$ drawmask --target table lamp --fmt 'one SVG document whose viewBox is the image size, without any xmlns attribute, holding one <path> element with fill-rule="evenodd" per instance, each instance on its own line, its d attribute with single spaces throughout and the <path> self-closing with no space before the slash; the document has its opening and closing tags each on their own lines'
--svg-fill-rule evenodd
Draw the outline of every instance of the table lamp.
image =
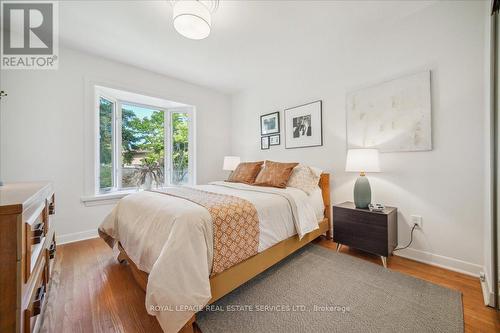
<svg viewBox="0 0 500 333">
<path fill-rule="evenodd" d="M 354 190 L 354 201 L 356 208 L 366 209 L 371 202 L 371 188 L 368 179 L 365 174 L 367 172 L 380 172 L 379 161 L 379 151 L 376 149 L 366 149 L 349 149 L 347 153 L 346 166 L 345 172 L 359 172 L 360 174 L 355 183 Z"/>
<path fill-rule="evenodd" d="M 224 159 L 223 166 L 223 170 L 230 171 L 234 171 L 240 163 L 240 157 L 234 156 L 225 156 Z"/>
</svg>

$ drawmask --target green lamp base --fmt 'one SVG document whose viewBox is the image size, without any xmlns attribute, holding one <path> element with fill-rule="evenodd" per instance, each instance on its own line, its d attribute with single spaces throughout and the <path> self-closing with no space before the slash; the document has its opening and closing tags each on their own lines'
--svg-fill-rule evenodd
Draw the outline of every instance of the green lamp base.
<svg viewBox="0 0 500 333">
<path fill-rule="evenodd" d="M 367 209 L 371 201 L 371 188 L 369 182 L 367 178 L 363 173 L 357 179 L 355 183 L 354 190 L 354 201 L 356 208 Z"/>
</svg>

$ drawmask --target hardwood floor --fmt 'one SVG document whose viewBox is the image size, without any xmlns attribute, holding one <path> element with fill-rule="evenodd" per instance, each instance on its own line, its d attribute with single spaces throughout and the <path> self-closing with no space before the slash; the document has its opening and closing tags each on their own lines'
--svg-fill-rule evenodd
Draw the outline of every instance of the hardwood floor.
<svg viewBox="0 0 500 333">
<path fill-rule="evenodd" d="M 120 265 L 116 260 L 117 253 L 113 252 L 100 238 L 63 245 L 57 247 L 57 252 L 52 285 L 49 293 L 47 307 L 41 332 L 69 332 L 73 333 L 84 332 L 163 332 L 155 318 L 147 314 L 144 301 L 145 294 L 136 284 L 127 265 Z"/>
<path fill-rule="evenodd" d="M 127 265 L 120 265 L 116 260 L 117 252 L 113 252 L 101 239 L 93 239 L 70 244 L 58 246 L 53 283 L 49 292 L 46 312 L 41 332 L 152 332 L 162 332 L 155 318 L 148 315 L 144 303 L 144 294 L 136 284 Z M 462 292 L 463 296 L 465 327 L 465 332 L 500 332 L 500 319 L 495 311 L 484 306 L 479 279 L 462 274 L 395 256 L 388 259 L 388 267 L 393 270 L 420 278 Z M 342 252 L 380 264 L 380 258 L 362 252 L 343 247 Z M 335 251 L 335 243 L 320 238 L 316 243 Z"/>
</svg>

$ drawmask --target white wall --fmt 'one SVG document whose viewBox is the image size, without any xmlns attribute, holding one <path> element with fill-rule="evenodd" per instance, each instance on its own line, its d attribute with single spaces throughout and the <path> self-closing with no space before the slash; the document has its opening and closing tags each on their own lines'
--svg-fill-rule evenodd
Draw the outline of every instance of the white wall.
<svg viewBox="0 0 500 333">
<path fill-rule="evenodd" d="M 352 199 L 352 191 L 356 175 L 344 172 L 346 149 L 345 92 L 425 69 L 432 70 L 433 150 L 429 152 L 386 153 L 380 156 L 383 173 L 370 175 L 374 201 L 399 207 L 399 244 L 404 245 L 409 239 L 409 217 L 414 214 L 423 216 L 423 231 L 415 231 L 415 240 L 410 249 L 399 254 L 477 275 L 483 264 L 483 229 L 486 215 L 484 201 L 488 199 L 485 178 L 487 154 L 484 148 L 487 140 L 485 84 L 485 46 L 486 2 L 440 2 L 407 17 L 359 34 L 354 34 L 343 44 L 331 43 L 319 56 L 329 60 L 292 69 L 294 77 L 266 77 L 260 85 L 234 96 L 232 111 L 232 154 L 239 155 L 246 160 L 266 159 L 303 162 L 320 167 L 332 174 L 332 202 L 337 203 Z M 324 142 L 323 147 L 285 150 L 283 134 L 281 145 L 265 151 L 260 151 L 259 115 L 317 100 L 323 99 L 323 120 Z"/>
<path fill-rule="evenodd" d="M 228 96 L 209 89 L 68 49 L 61 48 L 59 70 L 49 71 L 1 71 L 2 89 L 8 92 L 8 97 L 1 101 L 1 149 L 0 162 L 1 178 L 6 181 L 50 180 L 54 182 L 57 200 L 56 230 L 61 240 L 65 241 L 93 235 L 98 225 L 113 205 L 86 207 L 79 200 L 84 194 L 85 183 L 89 181 L 84 175 L 88 170 L 88 142 L 84 142 L 87 136 L 85 120 L 90 118 L 84 113 L 92 111 L 86 98 L 88 80 L 97 80 L 101 82 L 118 82 L 122 87 L 153 96 L 196 106 L 197 128 L 197 179 L 199 183 L 220 179 L 226 175 L 221 169 L 223 156 L 228 154 L 230 149 L 229 133 L 226 129 L 230 126 L 230 100 Z"/>
</svg>

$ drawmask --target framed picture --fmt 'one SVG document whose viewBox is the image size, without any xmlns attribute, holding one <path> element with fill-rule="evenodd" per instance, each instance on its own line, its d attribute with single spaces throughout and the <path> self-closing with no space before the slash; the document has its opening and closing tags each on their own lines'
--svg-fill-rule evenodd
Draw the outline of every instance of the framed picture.
<svg viewBox="0 0 500 333">
<path fill-rule="evenodd" d="M 264 136 L 266 137 L 261 137 L 261 150 L 265 150 L 270 148 L 269 140 L 269 136 Z"/>
<path fill-rule="evenodd" d="M 273 135 L 269 136 L 269 140 L 270 146 L 280 145 L 280 134 L 275 134 L 277 135 Z"/>
<path fill-rule="evenodd" d="M 280 129 L 279 116 L 279 111 L 277 112 L 271 113 L 264 115 L 261 116 L 260 119 L 261 135 L 267 135 L 277 133 L 279 133 Z"/>
<path fill-rule="evenodd" d="M 322 129 L 322 100 L 309 103 L 284 110 L 285 126 L 285 148 L 287 149 L 319 146 L 323 146 Z"/>
</svg>

